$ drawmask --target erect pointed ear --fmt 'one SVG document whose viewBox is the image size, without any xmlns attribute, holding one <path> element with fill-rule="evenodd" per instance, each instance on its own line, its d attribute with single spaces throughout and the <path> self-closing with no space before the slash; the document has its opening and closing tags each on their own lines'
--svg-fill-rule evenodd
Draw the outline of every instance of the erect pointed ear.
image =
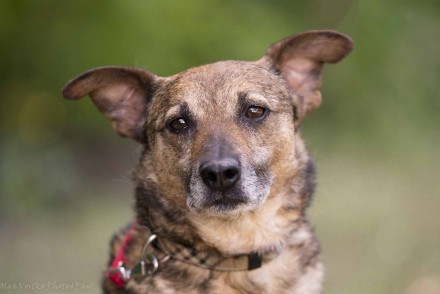
<svg viewBox="0 0 440 294">
<path fill-rule="evenodd" d="M 321 70 L 324 63 L 337 63 L 352 51 L 353 45 L 352 40 L 347 36 L 337 32 L 328 30 L 317 30 L 315 31 L 309 31 L 291 36 L 275 44 L 268 48 L 264 56 L 258 62 L 267 66 L 274 70 L 281 75 L 286 82 L 293 95 L 297 119 L 301 120 L 305 114 L 315 109 L 320 105 L 321 101 L 320 84 L 321 86 Z"/>
<path fill-rule="evenodd" d="M 157 78 L 154 74 L 140 68 L 110 66 L 95 68 L 82 74 L 68 82 L 63 89 L 63 96 L 68 99 L 76 100 L 89 95 L 96 106 L 111 122 L 114 130 L 124 137 L 129 137 L 141 142 L 145 142 L 145 136 L 143 128 L 146 118 L 146 110 L 147 104 L 153 92 L 154 84 Z"/>
</svg>

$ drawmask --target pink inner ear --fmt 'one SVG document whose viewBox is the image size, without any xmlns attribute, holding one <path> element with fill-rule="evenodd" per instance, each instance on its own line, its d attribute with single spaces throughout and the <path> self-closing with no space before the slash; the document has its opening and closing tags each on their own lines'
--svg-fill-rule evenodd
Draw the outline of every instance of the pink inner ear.
<svg viewBox="0 0 440 294">
<path fill-rule="evenodd" d="M 295 104 L 297 108 L 298 118 L 300 119 L 308 112 L 316 108 L 320 105 L 321 101 L 320 87 L 321 83 L 321 70 L 324 63 L 335 63 L 341 60 L 352 50 L 353 44 L 349 37 L 337 32 L 329 30 L 316 30 L 302 33 L 289 37 L 269 47 L 265 55 L 259 62 L 260 64 L 274 68 L 281 73 L 288 86 L 294 95 Z"/>
<path fill-rule="evenodd" d="M 297 108 L 297 114 L 300 119 L 307 113 L 317 108 L 321 103 L 321 96 L 320 89 L 321 79 L 320 74 L 322 66 L 321 62 L 315 62 L 309 59 L 298 57 L 284 62 L 281 66 L 281 73 L 287 84 L 291 90 L 297 96 L 294 100 Z"/>
<path fill-rule="evenodd" d="M 293 58 L 281 65 L 281 72 L 284 78 L 293 92 L 301 95 L 306 96 L 308 93 L 319 89 L 321 83 L 320 78 L 320 73 L 322 65 L 320 63 L 309 60 L 311 59 L 301 58 Z"/>
<path fill-rule="evenodd" d="M 131 86 L 127 83 L 114 83 L 98 89 L 91 94 L 92 98 L 97 106 L 98 106 L 99 110 L 104 111 L 112 111 L 112 109 L 119 107 L 124 101 L 130 98 L 135 92 L 135 88 Z"/>
<path fill-rule="evenodd" d="M 63 94 L 66 99 L 79 99 L 87 95 L 91 97 L 93 102 L 106 117 L 111 120 L 114 129 L 121 135 L 125 137 L 130 137 L 142 143 L 145 141 L 145 134 L 142 133 L 143 125 L 145 121 L 147 102 L 147 98 L 152 95 L 153 85 L 158 79 L 155 75 L 141 68 L 112 66 L 94 68 L 69 81 L 63 89 Z"/>
<path fill-rule="evenodd" d="M 144 94 L 138 85 L 132 85 L 127 80 L 122 83 L 115 83 L 99 89 L 91 93 L 92 100 L 99 110 L 109 119 L 110 119 L 113 127 L 119 134 L 125 137 L 132 137 L 135 132 L 138 125 L 144 112 L 146 105 Z"/>
</svg>

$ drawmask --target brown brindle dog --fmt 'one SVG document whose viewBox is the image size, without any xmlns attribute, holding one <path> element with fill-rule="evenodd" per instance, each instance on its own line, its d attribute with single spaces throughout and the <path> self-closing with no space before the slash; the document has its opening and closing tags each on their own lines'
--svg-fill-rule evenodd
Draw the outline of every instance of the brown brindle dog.
<svg viewBox="0 0 440 294">
<path fill-rule="evenodd" d="M 314 187 L 314 171 L 313 164 L 298 130 L 300 123 L 306 114 L 321 104 L 320 83 L 321 70 L 324 63 L 337 63 L 353 49 L 350 37 L 333 31 L 307 31 L 287 38 L 271 46 L 257 62 L 227 61 L 195 67 L 169 77 L 159 77 L 141 68 L 123 67 L 103 67 L 93 69 L 70 81 L 63 90 L 64 97 L 74 100 L 89 95 L 96 106 L 111 122 L 116 132 L 123 136 L 133 138 L 143 145 L 143 151 L 134 176 L 136 187 L 136 221 L 113 239 L 110 272 L 104 279 L 104 292 L 112 293 L 322 293 L 323 267 L 319 257 L 320 249 L 305 212 L 310 202 Z"/>
</svg>

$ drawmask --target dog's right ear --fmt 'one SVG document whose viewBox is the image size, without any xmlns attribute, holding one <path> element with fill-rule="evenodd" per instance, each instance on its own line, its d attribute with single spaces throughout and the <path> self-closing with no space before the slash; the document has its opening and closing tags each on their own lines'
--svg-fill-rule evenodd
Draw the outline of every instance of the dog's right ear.
<svg viewBox="0 0 440 294">
<path fill-rule="evenodd" d="M 123 137 L 130 137 L 142 143 L 146 140 L 143 127 L 146 119 L 146 112 L 147 104 L 153 92 L 154 84 L 157 79 L 157 76 L 141 68 L 109 66 L 111 67 L 101 67 L 92 69 L 69 81 L 63 88 L 63 96 L 68 99 L 76 100 L 88 95 L 90 96 L 93 102 L 102 113 L 110 120 L 115 131 Z"/>
<path fill-rule="evenodd" d="M 353 47 L 353 41 L 347 36 L 332 30 L 316 30 L 301 33 L 287 38 L 275 44 L 268 48 L 263 58 L 257 62 L 273 70 L 283 78 L 291 92 L 295 94 L 294 99 L 297 120 L 301 121 L 305 114 L 317 108 L 321 102 L 321 94 L 320 90 L 321 82 L 321 72 L 322 68 L 325 63 L 337 63 L 350 53 Z"/>
</svg>

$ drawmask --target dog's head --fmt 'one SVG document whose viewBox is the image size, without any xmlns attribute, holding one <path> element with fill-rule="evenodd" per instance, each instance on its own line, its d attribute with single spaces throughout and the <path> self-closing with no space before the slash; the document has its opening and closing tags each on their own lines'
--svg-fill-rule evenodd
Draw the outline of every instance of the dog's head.
<svg viewBox="0 0 440 294">
<path fill-rule="evenodd" d="M 63 93 L 66 98 L 78 99 L 89 94 L 97 108 L 112 122 L 113 127 L 120 135 L 132 138 L 145 145 L 147 157 L 141 165 L 149 165 L 150 174 L 146 175 L 162 189 L 161 194 L 176 206 L 197 213 L 212 215 L 228 215 L 254 210 L 264 204 L 267 198 L 290 178 L 295 176 L 295 132 L 299 123 L 307 113 L 318 107 L 321 101 L 320 88 L 320 76 L 323 63 L 337 63 L 352 50 L 352 42 L 347 36 L 331 31 L 311 31 L 289 37 L 271 46 L 260 60 L 253 62 L 225 61 L 189 69 L 173 76 L 162 78 L 140 68 L 120 67 L 105 67 L 93 69 L 70 81 L 65 87 Z"/>
</svg>

